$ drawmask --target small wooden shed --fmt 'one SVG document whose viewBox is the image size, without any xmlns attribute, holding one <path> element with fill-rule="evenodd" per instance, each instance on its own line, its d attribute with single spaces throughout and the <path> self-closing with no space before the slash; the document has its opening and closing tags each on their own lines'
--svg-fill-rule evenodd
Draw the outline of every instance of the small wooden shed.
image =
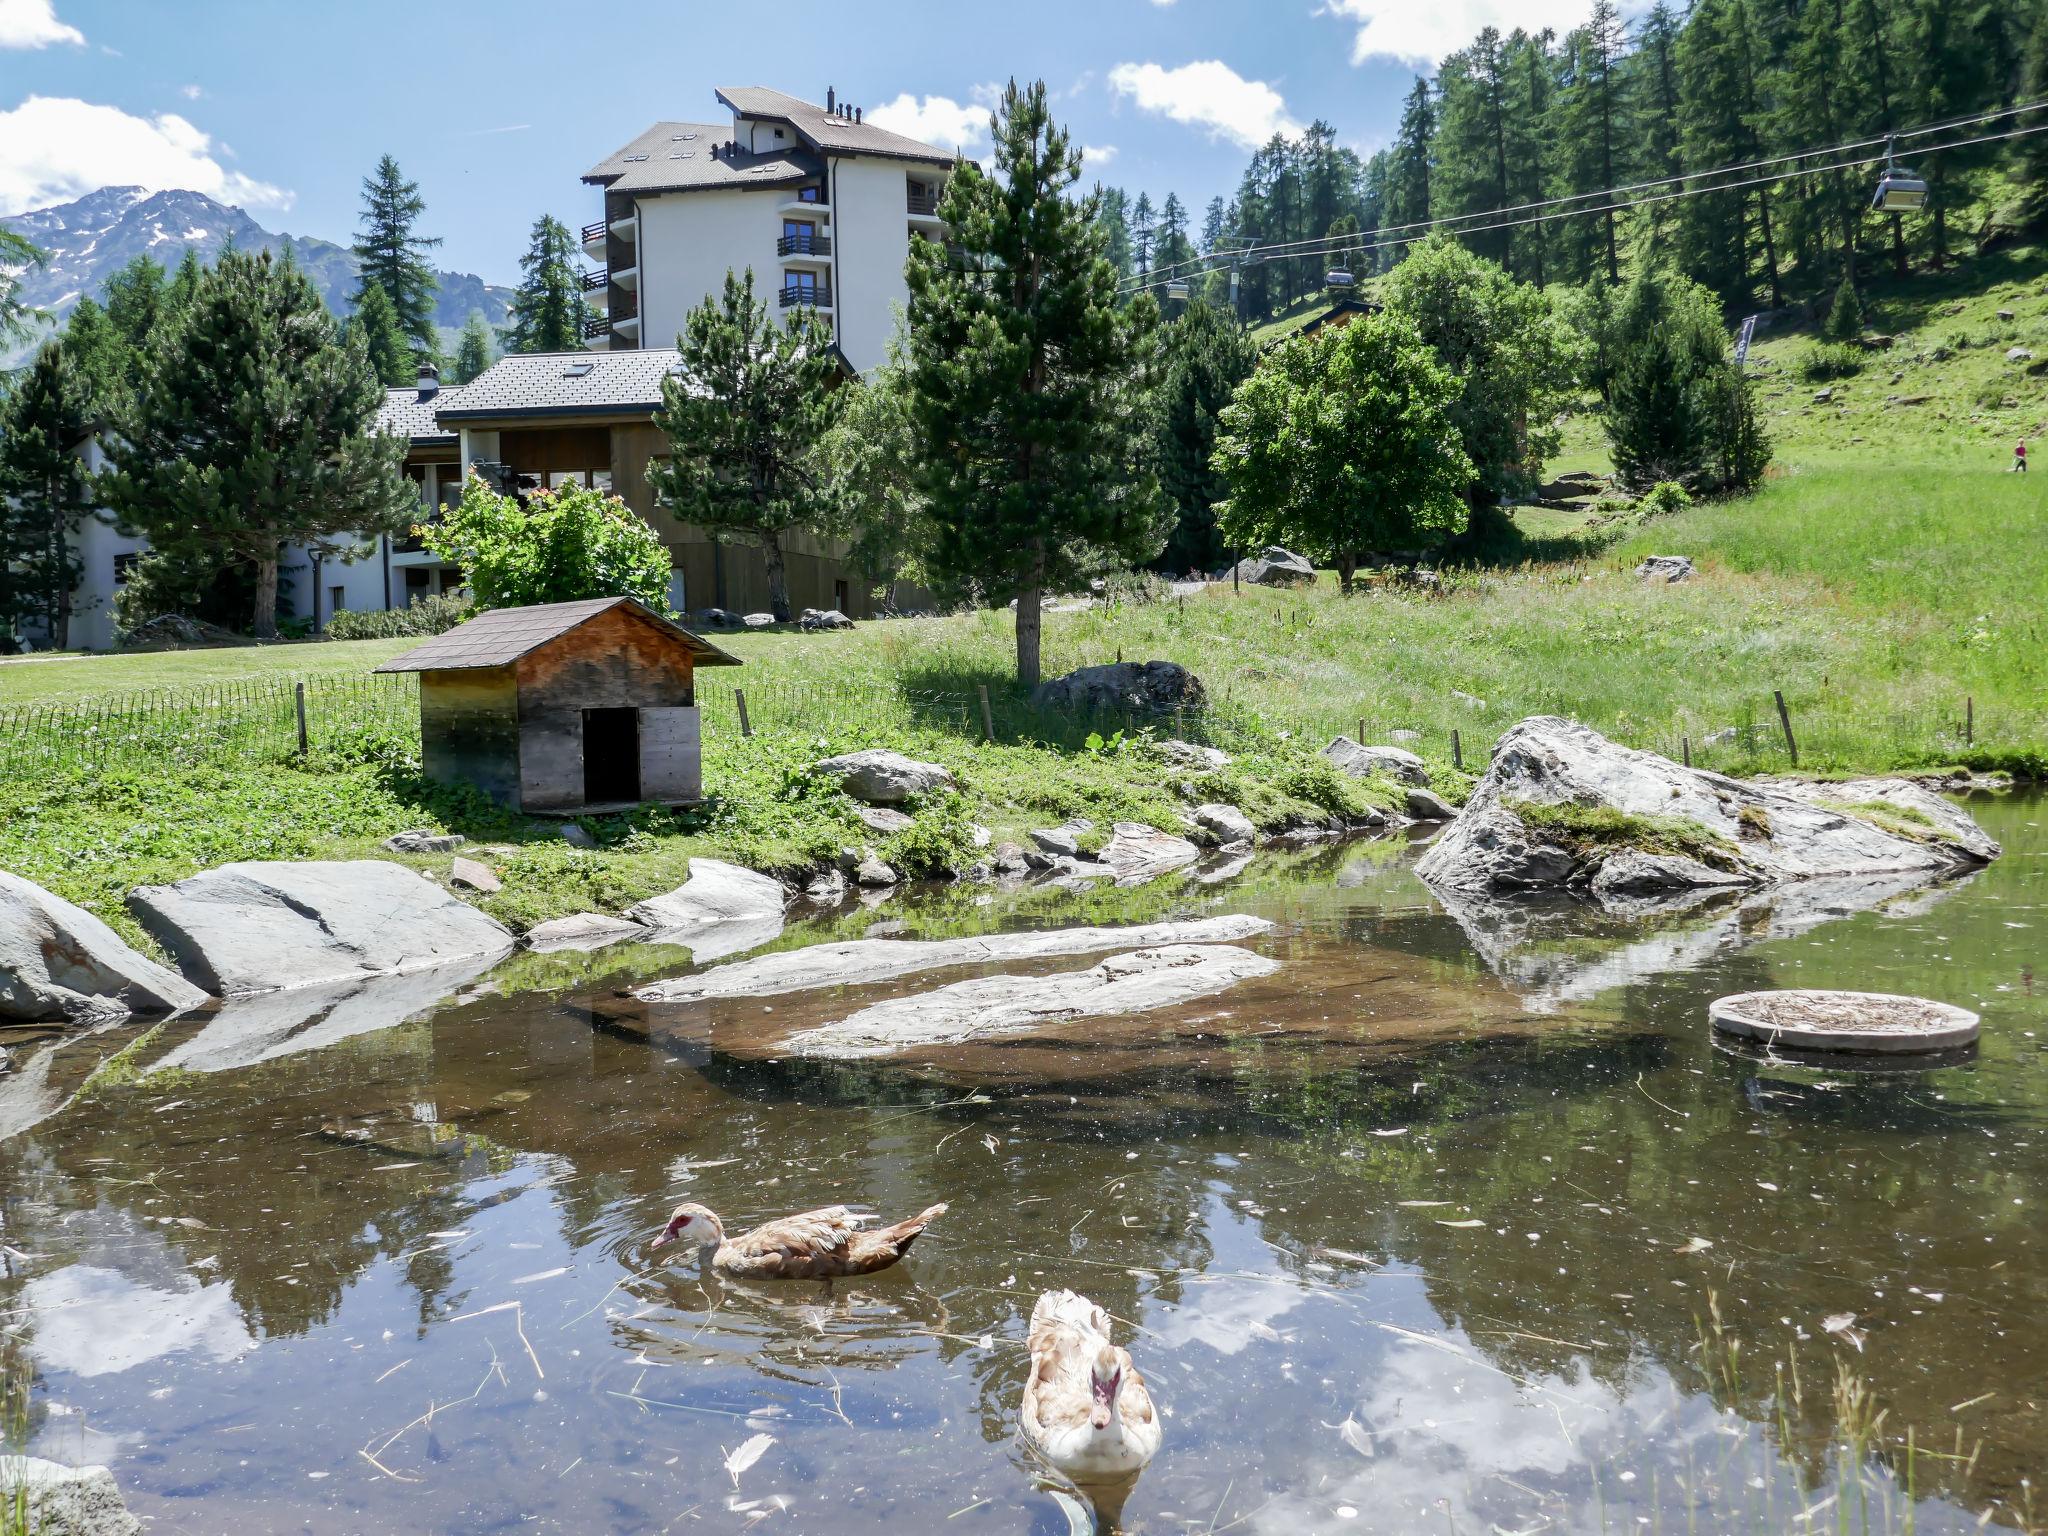
<svg viewBox="0 0 2048 1536">
<path fill-rule="evenodd" d="M 701 800 L 700 720 L 694 694 L 695 668 L 740 664 L 737 659 L 628 597 L 491 610 L 378 667 L 378 673 L 419 673 L 424 768 L 430 778 L 443 783 L 473 783 L 501 804 L 533 814 L 618 810 L 642 803 L 687 804 Z"/>
</svg>

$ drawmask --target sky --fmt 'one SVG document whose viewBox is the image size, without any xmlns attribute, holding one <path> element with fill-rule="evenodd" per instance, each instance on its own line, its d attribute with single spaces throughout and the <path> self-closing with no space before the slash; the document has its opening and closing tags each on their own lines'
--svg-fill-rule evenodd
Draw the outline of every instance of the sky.
<svg viewBox="0 0 2048 1536">
<path fill-rule="evenodd" d="M 881 124 L 971 155 L 986 153 L 988 106 L 1006 79 L 1045 79 L 1059 119 L 1087 151 L 1084 178 L 1183 199 L 1197 224 L 1210 197 L 1232 191 L 1252 148 L 1321 117 L 1362 154 L 1388 142 L 1413 75 L 1487 25 L 1567 28 L 1580 22 L 1587 0 L 915 0 L 777 7 L 675 0 L 606 4 L 552 0 L 0 0 L 0 216 L 70 200 L 103 185 L 191 188 L 245 207 L 264 227 L 346 243 L 356 226 L 361 180 L 383 152 L 393 153 L 428 202 L 421 232 L 443 239 L 435 264 L 510 284 L 531 223 L 545 211 L 576 227 L 599 216 L 599 196 L 579 175 L 657 119 L 719 121 L 716 86 L 761 84 L 818 102 L 829 85 Z"/>
</svg>

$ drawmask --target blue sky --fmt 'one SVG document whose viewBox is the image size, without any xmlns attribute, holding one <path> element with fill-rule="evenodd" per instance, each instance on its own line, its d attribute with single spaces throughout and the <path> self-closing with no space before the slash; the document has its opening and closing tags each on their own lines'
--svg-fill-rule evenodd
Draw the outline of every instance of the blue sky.
<svg viewBox="0 0 2048 1536">
<path fill-rule="evenodd" d="M 508 283 L 532 219 L 545 210 L 577 225 L 598 215 L 597 195 L 577 179 L 586 168 L 658 118 L 718 119 L 715 85 L 767 85 L 817 101 L 828 84 L 890 127 L 980 153 L 990 89 L 1009 77 L 1046 79 L 1061 117 L 1092 154 L 1088 174 L 1154 196 L 1176 190 L 1194 212 L 1234 185 L 1253 143 L 1321 116 L 1361 152 L 1386 142 L 1418 64 L 1466 41 L 1483 24 L 1569 27 L 1581 17 L 1582 0 L 1035 0 L 964 0 L 784 7 L 650 0 L 599 5 L 510 0 L 0 0 L 0 215 L 67 200 L 103 184 L 185 185 L 246 207 L 267 227 L 345 241 L 355 226 L 359 181 L 382 152 L 393 152 L 429 201 L 425 232 L 444 237 L 439 264 Z"/>
</svg>

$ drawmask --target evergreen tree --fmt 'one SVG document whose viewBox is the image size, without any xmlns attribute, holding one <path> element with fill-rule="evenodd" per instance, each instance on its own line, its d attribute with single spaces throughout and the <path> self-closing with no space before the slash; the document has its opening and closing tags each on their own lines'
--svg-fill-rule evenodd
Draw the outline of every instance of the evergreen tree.
<svg viewBox="0 0 2048 1536">
<path fill-rule="evenodd" d="M 1194 254 L 1194 247 L 1188 236 L 1188 216 L 1185 206 L 1174 193 L 1169 193 L 1161 208 L 1153 252 L 1155 268 L 1178 275 Z"/>
<path fill-rule="evenodd" d="M 875 585 L 908 581 L 929 587 L 943 583 L 925 569 L 925 558 L 936 542 L 919 476 L 918 449 L 911 388 L 899 332 L 883 365 L 841 388 L 838 418 L 825 437 L 822 457 L 830 467 L 834 486 L 830 501 L 843 522 L 836 532 L 850 544 L 849 563 Z"/>
<path fill-rule="evenodd" d="M 1746 382 L 1732 360 L 1718 305 L 1704 287 L 1648 266 L 1633 278 L 1615 305 L 1605 349 L 1613 364 L 1605 402 L 1605 422 L 1617 474 L 1624 484 L 1641 490 L 1668 479 L 1698 490 L 1749 489 L 1760 479 L 1769 454 Z"/>
<path fill-rule="evenodd" d="M 495 344 L 491 329 L 480 311 L 472 309 L 459 336 L 453 367 L 453 382 L 459 385 L 468 383 L 485 371 L 495 359 Z"/>
<path fill-rule="evenodd" d="M 1827 341 L 1839 344 L 1855 343 L 1862 331 L 1862 316 L 1860 302 L 1853 280 L 1845 275 L 1838 288 L 1822 329 L 1822 335 Z"/>
<path fill-rule="evenodd" d="M 584 345 L 583 327 L 590 313 L 583 296 L 574 238 L 568 228 L 550 215 L 543 215 L 531 229 L 528 252 L 520 260 L 521 280 L 509 305 L 509 324 L 503 333 L 506 350 L 514 354 L 581 350 Z"/>
<path fill-rule="evenodd" d="M 133 349 L 141 350 L 173 313 L 180 300 L 173 291 L 167 269 L 144 252 L 104 281 L 103 290 L 106 317 Z"/>
<path fill-rule="evenodd" d="M 1199 239 L 1199 249 L 1203 255 L 1214 253 L 1228 226 L 1228 217 L 1225 199 L 1219 195 L 1211 199 L 1206 209 Z"/>
<path fill-rule="evenodd" d="M 21 276 L 25 270 L 42 266 L 46 254 L 17 232 L 0 225 L 0 346 L 15 344 L 31 334 L 33 317 L 38 313 L 20 299 Z"/>
<path fill-rule="evenodd" d="M 363 185 L 362 225 L 352 248 L 361 265 L 360 280 L 353 304 L 359 312 L 371 287 L 382 287 L 400 328 L 417 352 L 431 358 L 439 355 L 434 313 L 438 282 L 422 254 L 442 243 L 439 239 L 419 236 L 414 230 L 426 206 L 416 183 L 405 179 L 394 157 L 386 153 Z"/>
<path fill-rule="evenodd" d="M 1335 565 L 1347 594 L 1359 561 L 1371 551 L 1431 547 L 1463 530 L 1467 515 L 1460 496 L 1473 473 L 1447 416 L 1460 388 L 1405 319 L 1386 313 L 1287 341 L 1241 385 L 1224 411 L 1214 461 L 1230 492 L 1218 511 L 1223 534 L 1236 546 L 1279 543 Z"/>
<path fill-rule="evenodd" d="M 678 346 L 682 356 L 675 374 L 663 382 L 663 404 L 655 420 L 667 439 L 671 457 L 648 465 L 648 483 L 680 520 L 752 540 L 764 551 L 773 617 L 780 623 L 792 618 L 782 541 L 791 532 L 826 533 L 833 522 L 827 468 L 818 449 L 836 414 L 840 370 L 827 324 L 809 306 L 792 309 L 783 325 L 775 325 L 748 269 L 742 278 L 728 272 L 721 296 L 708 297 L 688 314 Z"/>
<path fill-rule="evenodd" d="M 1638 131 L 1634 139 L 1641 156 L 1636 163 L 1642 174 L 1650 178 L 1673 177 L 1684 168 L 1680 151 L 1681 94 L 1678 55 L 1680 22 L 1665 0 L 1656 0 L 1642 21 L 1624 78 L 1624 91 L 1634 107 Z M 1662 248 L 1679 204 L 1654 204 L 1647 214 L 1649 238 L 1653 248 Z"/>
<path fill-rule="evenodd" d="M 373 370 L 383 385 L 395 388 L 411 383 L 417 378 L 419 361 L 407 336 L 400 326 L 399 318 L 391 300 L 379 284 L 370 281 L 360 290 L 356 312 L 343 327 L 344 336 L 359 341 L 369 358 Z"/>
<path fill-rule="evenodd" d="M 169 310 L 182 313 L 187 310 L 198 292 L 207 269 L 199 258 L 196 248 L 188 247 L 169 281 L 166 306 Z M 141 346 L 142 340 L 136 339 L 136 344 Z"/>
<path fill-rule="evenodd" d="M 1438 197 L 1442 213 L 1450 216 L 1486 213 L 1510 205 L 1507 148 L 1509 107 L 1505 51 L 1497 29 L 1484 27 L 1471 46 L 1444 59 L 1439 78 L 1442 95 L 1442 114 L 1436 149 Z M 1515 229 L 1504 227 L 1464 236 L 1467 248 L 1513 271 Z"/>
<path fill-rule="evenodd" d="M 1518 29 L 1508 39 L 1506 50 L 1508 113 L 1506 138 L 1509 206 L 1524 207 L 1542 202 L 1551 191 L 1554 173 L 1554 138 L 1556 131 L 1556 63 L 1552 55 L 1553 34 L 1547 30 L 1533 35 Z M 1516 272 L 1541 288 L 1550 280 L 1556 235 L 1552 225 L 1535 221 L 1519 231 Z"/>
<path fill-rule="evenodd" d="M 1418 77 L 1404 104 L 1388 173 L 1388 223 L 1395 228 L 1399 239 L 1420 233 L 1412 227 L 1435 216 L 1437 207 L 1433 198 L 1432 172 L 1436 135 L 1436 107 L 1427 81 Z"/>
<path fill-rule="evenodd" d="M 1621 185 L 1630 162 L 1623 142 L 1631 124 L 1621 63 L 1625 37 L 1615 0 L 1595 0 L 1588 25 L 1572 33 L 1566 43 L 1570 85 L 1563 94 L 1557 122 L 1559 182 L 1565 194 L 1599 193 Z M 1564 235 L 1577 251 L 1570 276 L 1582 282 L 1592 276 L 1591 256 L 1599 261 L 1610 284 L 1620 281 L 1619 215 L 1611 210 L 1597 216 L 1566 221 Z M 1609 200 L 1603 197 L 1589 197 L 1579 206 L 1597 209 Z M 1597 236 L 1597 247 L 1588 244 L 1589 233 Z"/>
<path fill-rule="evenodd" d="M 2015 149 L 2016 166 L 2024 191 L 2024 210 L 2035 224 L 2048 223 L 2048 133 L 2038 133 L 2017 141 Z M 2029 100 L 2048 99 L 2048 6 L 2037 6 L 2023 53 L 2023 98 Z"/>
<path fill-rule="evenodd" d="M 1161 488 L 1174 517 L 1173 531 L 1155 565 L 1170 573 L 1216 570 L 1223 562 L 1224 550 L 1216 528 L 1214 505 L 1228 493 L 1221 474 L 1213 462 L 1220 413 L 1257 362 L 1257 349 L 1241 334 L 1224 311 L 1196 302 L 1164 329 L 1163 364 L 1154 396 L 1153 452 Z"/>
<path fill-rule="evenodd" d="M 88 400 L 62 343 L 45 341 L 14 391 L 0 405 L 0 638 L 17 632 L 27 624 L 60 649 L 67 648 L 72 595 L 83 570 L 74 548 L 75 535 L 93 507 L 79 448 L 89 433 Z"/>
<path fill-rule="evenodd" d="M 1094 188 L 1098 224 L 1103 231 L 1105 243 L 1104 253 L 1121 278 L 1129 278 L 1134 272 L 1133 248 L 1129 220 L 1130 205 L 1128 194 L 1120 188 L 1103 186 L 1099 181 Z"/>
<path fill-rule="evenodd" d="M 75 377 L 89 421 L 107 423 L 119 414 L 139 381 L 142 354 L 97 302 L 87 296 L 78 300 L 67 318 L 62 337 L 67 364 Z"/>
<path fill-rule="evenodd" d="M 1155 212 L 1148 194 L 1141 191 L 1131 211 L 1130 227 L 1136 273 L 1142 277 L 1150 274 L 1153 266 L 1153 248 L 1155 236 Z"/>
<path fill-rule="evenodd" d="M 317 290 L 291 260 L 229 251 L 202 277 L 180 324 L 151 341 L 138 395 L 104 440 L 113 468 L 98 479 L 101 498 L 122 524 L 148 536 L 158 555 L 246 566 L 254 576 L 251 628 L 259 637 L 275 636 L 279 558 L 283 544 L 301 544 L 326 555 L 353 548 L 347 536 L 396 531 L 417 515 L 417 489 L 403 472 L 404 443 L 369 431 L 383 394 L 361 343 L 342 344 Z"/>
<path fill-rule="evenodd" d="M 1902 32 L 1913 67 L 1910 82 L 1913 116 L 1922 121 L 1939 121 L 1962 116 L 1985 105 L 1996 94 L 1972 12 L 1983 0 L 1910 0 L 1902 8 Z M 1916 162 L 1929 187 L 1925 213 L 1929 217 L 1933 260 L 1938 269 L 1949 256 L 1948 217 L 1970 194 L 1965 178 L 1973 162 L 1981 158 L 1966 150 L 1925 154 Z"/>
<path fill-rule="evenodd" d="M 1106 569 L 1151 559 L 1164 544 L 1163 507 L 1155 479 L 1140 467 L 1158 311 L 1146 296 L 1121 309 L 1092 203 L 1068 196 L 1079 175 L 1079 157 L 1068 134 L 1052 121 L 1042 80 L 1022 89 L 1012 80 L 997 112 L 990 171 L 964 161 L 948 181 L 941 212 L 964 257 L 951 263 L 940 246 L 914 245 L 909 266 L 909 376 L 935 540 L 929 563 L 940 576 L 997 602 L 1016 597 L 1017 679 L 1028 685 L 1039 681 L 1041 597 Z"/>
</svg>

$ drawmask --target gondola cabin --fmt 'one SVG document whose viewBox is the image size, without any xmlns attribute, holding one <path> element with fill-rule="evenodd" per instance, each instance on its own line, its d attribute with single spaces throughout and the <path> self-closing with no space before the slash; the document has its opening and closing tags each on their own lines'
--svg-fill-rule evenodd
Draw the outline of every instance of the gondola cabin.
<svg viewBox="0 0 2048 1536">
<path fill-rule="evenodd" d="M 698 667 L 738 665 L 738 660 L 629 597 L 490 610 L 375 669 L 379 672 L 419 674 L 423 764 L 428 777 L 445 784 L 473 784 L 497 802 L 526 813 L 563 814 L 616 810 L 644 803 L 687 805 L 702 799 L 700 727 L 693 677 Z"/>
</svg>

